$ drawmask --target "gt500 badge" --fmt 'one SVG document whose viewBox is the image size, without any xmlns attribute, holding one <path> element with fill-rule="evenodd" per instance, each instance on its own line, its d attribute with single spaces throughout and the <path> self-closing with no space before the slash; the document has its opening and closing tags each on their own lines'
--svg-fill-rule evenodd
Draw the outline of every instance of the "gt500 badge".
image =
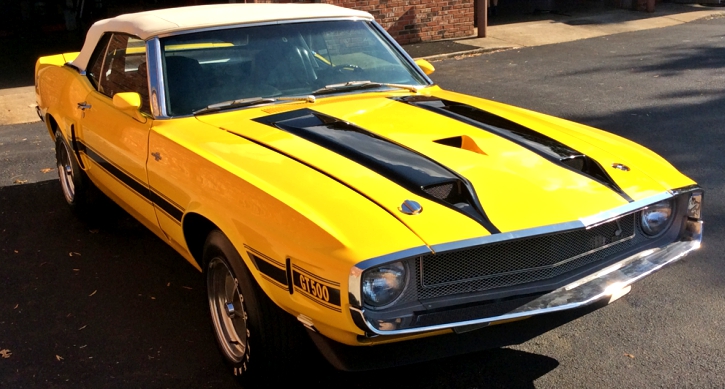
<svg viewBox="0 0 725 389">
<path fill-rule="evenodd" d="M 339 283 L 324 279 L 309 272 L 293 264 L 292 274 L 293 278 L 294 291 L 299 293 L 317 303 L 327 308 L 341 313 L 340 304 L 340 294 Z"/>
</svg>

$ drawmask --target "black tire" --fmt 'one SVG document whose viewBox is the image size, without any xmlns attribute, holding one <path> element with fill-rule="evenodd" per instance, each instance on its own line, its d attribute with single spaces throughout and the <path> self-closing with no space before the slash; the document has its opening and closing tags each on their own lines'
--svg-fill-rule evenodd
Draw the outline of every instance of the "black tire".
<svg viewBox="0 0 725 389">
<path fill-rule="evenodd" d="M 207 238 L 203 255 L 207 284 L 207 294 L 213 330 L 221 353 L 235 376 L 244 383 L 277 381 L 281 379 L 279 372 L 289 371 L 294 349 L 307 339 L 303 329 L 292 316 L 283 311 L 272 302 L 256 283 L 237 250 L 221 231 L 215 230 Z M 252 343 L 255 347 L 255 353 L 250 353 Z"/>
<path fill-rule="evenodd" d="M 85 217 L 92 213 L 91 207 L 97 202 L 98 191 L 85 173 L 78 164 L 76 157 L 67 141 L 64 138 L 61 132 L 57 131 L 55 135 L 56 164 L 62 191 L 66 201 L 70 207 L 77 215 Z"/>
</svg>

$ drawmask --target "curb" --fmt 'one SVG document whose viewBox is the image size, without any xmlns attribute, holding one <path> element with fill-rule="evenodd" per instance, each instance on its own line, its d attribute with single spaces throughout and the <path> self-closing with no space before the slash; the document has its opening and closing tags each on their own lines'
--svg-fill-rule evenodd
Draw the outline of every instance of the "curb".
<svg viewBox="0 0 725 389">
<path fill-rule="evenodd" d="M 480 48 L 447 53 L 433 55 L 420 57 L 416 57 L 415 59 L 423 59 L 429 61 L 434 61 L 447 59 L 459 56 L 479 54 L 500 51 L 507 50 L 516 48 L 514 46 L 502 46 L 504 47 L 488 48 Z"/>
<path fill-rule="evenodd" d="M 41 121 L 35 110 L 35 90 L 33 86 L 13 88 L 0 89 L 0 126 L 38 122 Z"/>
</svg>

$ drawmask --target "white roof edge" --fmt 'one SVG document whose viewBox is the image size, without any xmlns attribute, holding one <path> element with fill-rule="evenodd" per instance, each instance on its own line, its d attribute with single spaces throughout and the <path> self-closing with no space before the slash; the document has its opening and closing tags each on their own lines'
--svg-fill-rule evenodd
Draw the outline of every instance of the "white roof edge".
<svg viewBox="0 0 725 389">
<path fill-rule="evenodd" d="M 178 31 L 193 30 L 218 26 L 225 26 L 282 21 L 334 18 L 358 18 L 368 20 L 374 19 L 369 13 L 328 4 L 312 3 L 237 3 L 171 8 L 127 14 L 98 21 L 91 26 L 79 55 L 71 64 L 82 71 L 86 70 L 91 55 L 102 35 L 106 32 L 121 32 L 136 36 L 144 40 L 160 35 L 173 33 Z"/>
</svg>

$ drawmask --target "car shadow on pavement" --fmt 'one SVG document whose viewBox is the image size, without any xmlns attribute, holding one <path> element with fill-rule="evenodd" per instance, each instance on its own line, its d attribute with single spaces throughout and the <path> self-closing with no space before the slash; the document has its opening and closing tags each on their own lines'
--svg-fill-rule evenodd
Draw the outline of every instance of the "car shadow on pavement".
<svg viewBox="0 0 725 389">
<path fill-rule="evenodd" d="M 108 219 L 100 225 L 91 225 L 75 217 L 65 204 L 58 182 L 54 180 L 30 184 L 0 187 L 0 343 L 0 349 L 11 350 L 10 358 L 0 360 L 4 374 L 0 374 L 0 387 L 87 387 L 102 388 L 151 387 L 201 388 L 239 387 L 226 367 L 216 348 L 207 313 L 203 277 L 163 242 L 121 210 L 110 208 L 99 219 Z M 304 379 L 325 387 L 366 388 L 373 382 L 420 388 L 469 387 L 534 387 L 534 381 L 558 366 L 558 362 L 550 357 L 509 349 L 496 349 L 437 361 L 372 372 L 347 373 L 335 370 L 311 349 L 310 357 L 293 370 L 302 372 L 290 376 L 290 380 Z"/>
<path fill-rule="evenodd" d="M 507 348 L 499 348 L 430 362 L 383 370 L 351 373 L 336 371 L 331 368 L 326 368 L 323 374 L 305 378 L 315 383 L 316 388 L 370 388 L 373 383 L 379 386 L 425 389 L 442 388 L 535 388 L 534 381 L 558 367 L 558 361 L 550 357 Z M 387 358 L 383 353 L 379 358 Z M 415 353 L 414 348 L 410 353 Z"/>
<path fill-rule="evenodd" d="M 54 180 L 31 184 L 0 187 L 0 349 L 11 350 L 11 357 L 1 360 L 4 374 L 0 374 L 0 387 L 93 387 L 97 388 L 183 386 L 190 382 L 201 383 L 197 387 L 234 385 L 217 351 L 206 311 L 205 288 L 202 276 L 159 239 L 122 211 L 109 209 L 110 220 L 97 227 L 76 219 L 65 203 L 58 182 Z"/>
</svg>

